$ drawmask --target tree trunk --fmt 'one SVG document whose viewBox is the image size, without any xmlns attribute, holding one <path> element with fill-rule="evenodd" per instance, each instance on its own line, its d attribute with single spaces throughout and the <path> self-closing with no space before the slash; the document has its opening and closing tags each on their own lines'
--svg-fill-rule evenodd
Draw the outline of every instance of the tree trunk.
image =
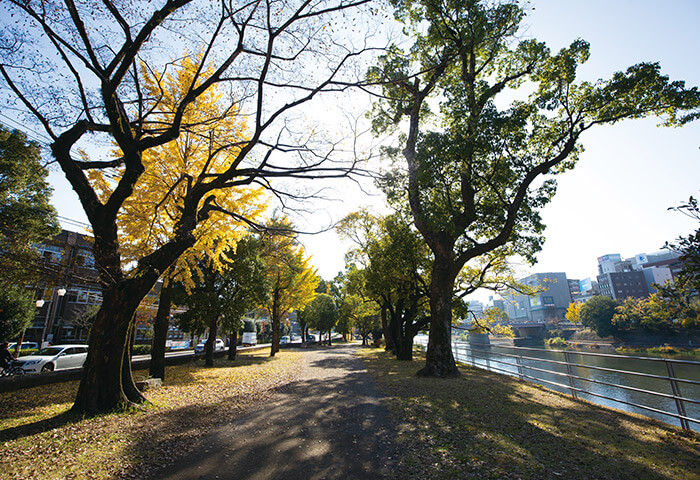
<svg viewBox="0 0 700 480">
<path fill-rule="evenodd" d="M 103 303 L 90 330 L 88 355 L 83 369 L 81 381 L 73 408 L 77 412 L 91 414 L 113 411 L 118 408 L 134 405 L 143 400 L 142 394 L 134 395 L 134 389 L 128 388 L 126 393 L 122 386 L 122 366 L 130 371 L 130 364 L 124 362 L 133 316 L 140 300 L 143 296 L 137 288 L 112 286 L 103 289 Z M 130 379 L 130 373 L 126 377 Z"/>
<path fill-rule="evenodd" d="M 403 335 L 399 341 L 399 347 L 397 350 L 397 359 L 401 361 L 413 361 L 413 341 L 414 335 L 408 333 Z"/>
<path fill-rule="evenodd" d="M 391 327 L 387 318 L 387 307 L 383 305 L 381 308 L 381 313 L 380 315 L 382 327 L 382 331 L 385 341 L 385 351 L 393 351 L 395 347 L 394 340 L 390 331 Z"/>
<path fill-rule="evenodd" d="M 451 260 L 440 258 L 436 255 L 432 269 L 432 278 L 430 288 L 430 299 L 431 325 L 427 350 L 425 367 L 418 372 L 419 376 L 440 377 L 452 377 L 460 375 L 452 353 L 451 341 L 452 301 L 455 276 L 451 267 Z"/>
<path fill-rule="evenodd" d="M 331 331 L 331 329 L 329 329 L 328 332 L 328 345 L 331 346 L 332 346 Z"/>
<path fill-rule="evenodd" d="M 122 369 L 122 387 L 126 396 L 132 403 L 139 404 L 147 401 L 141 392 L 136 386 L 132 374 L 131 363 L 133 346 L 135 342 L 135 321 L 132 320 L 129 327 L 128 340 L 126 347 L 124 350 Z"/>
<path fill-rule="evenodd" d="M 228 360 L 233 361 L 236 359 L 237 351 L 238 331 L 234 329 L 234 331 L 230 333 L 229 337 Z"/>
<path fill-rule="evenodd" d="M 214 367 L 214 351 L 216 343 L 216 337 L 218 326 L 218 319 L 216 315 L 212 315 L 209 326 L 209 335 L 207 341 L 205 345 L 205 366 L 210 367 Z"/>
<path fill-rule="evenodd" d="M 275 356 L 275 355 L 279 350 L 279 344 L 281 336 L 281 318 L 272 318 L 272 337 L 271 352 L 271 356 Z"/>
<path fill-rule="evenodd" d="M 166 344 L 169 325 L 170 311 L 172 300 L 172 287 L 164 284 L 160 293 L 158 310 L 154 322 L 154 334 L 152 342 L 151 355 L 151 360 L 149 370 L 150 377 L 164 379 L 165 365 L 165 358 Z"/>
</svg>

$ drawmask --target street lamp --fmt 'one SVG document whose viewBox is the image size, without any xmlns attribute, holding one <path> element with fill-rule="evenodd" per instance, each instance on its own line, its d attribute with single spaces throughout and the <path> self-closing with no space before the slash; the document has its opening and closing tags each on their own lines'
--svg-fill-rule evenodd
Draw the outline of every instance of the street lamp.
<svg viewBox="0 0 700 480">
<path fill-rule="evenodd" d="M 41 348 L 46 347 L 45 343 L 53 339 L 53 335 L 46 332 L 51 332 L 51 327 L 55 317 L 56 313 L 56 305 L 58 302 L 58 297 L 63 297 L 66 293 L 66 289 L 62 287 L 58 289 L 54 289 L 52 296 L 51 305 L 47 314 L 47 320 L 44 324 L 44 328 L 42 332 L 41 341 Z M 42 300 L 37 300 L 36 304 L 39 306 L 40 301 L 43 307 L 44 301 Z M 49 335 L 51 338 L 50 340 L 46 340 Z"/>
</svg>

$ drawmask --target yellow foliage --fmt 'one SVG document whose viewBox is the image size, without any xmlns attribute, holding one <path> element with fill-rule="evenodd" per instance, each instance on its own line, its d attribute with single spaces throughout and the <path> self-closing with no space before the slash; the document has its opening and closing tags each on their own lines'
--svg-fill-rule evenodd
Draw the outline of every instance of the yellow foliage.
<svg viewBox="0 0 700 480">
<path fill-rule="evenodd" d="M 235 164 L 242 147 L 246 144 L 246 124 L 239 111 L 222 106 L 223 90 L 214 85 L 185 109 L 182 121 L 182 132 L 176 140 L 144 152 L 142 159 L 145 170 L 135 185 L 134 192 L 124 203 L 118 218 L 120 243 L 125 264 L 138 260 L 168 242 L 173 236 L 185 205 L 185 200 L 192 189 L 208 183 Z M 247 226 L 240 218 L 257 221 L 267 207 L 262 188 L 237 186 L 212 190 L 196 208 L 201 208 L 204 201 L 214 203 L 225 211 L 212 211 L 207 218 L 200 221 L 193 233 L 196 239 L 195 244 L 181 256 L 166 274 L 166 279 L 182 280 L 189 289 L 194 286 L 192 276 L 197 270 L 197 262 L 205 256 L 214 268 L 221 268 L 220 256 L 226 249 L 234 248 L 239 239 L 247 233 Z M 150 121 L 145 127 L 155 131 L 162 125 L 170 124 L 182 97 L 196 84 L 196 79 L 212 73 L 211 68 L 197 72 L 201 55 L 187 55 L 176 64 L 175 72 L 157 75 L 143 65 L 142 80 L 149 97 Z M 100 171 L 90 171 L 89 179 L 104 200 L 112 193 L 114 181 L 121 177 L 122 171 L 116 169 L 110 179 Z"/>
<path fill-rule="evenodd" d="M 263 256 L 266 263 L 266 275 L 271 287 L 271 293 L 265 307 L 274 320 L 278 320 L 286 314 L 298 309 L 302 309 L 316 297 L 315 290 L 320 280 L 314 268 L 309 265 L 310 258 L 306 256 L 303 246 L 299 244 L 293 236 L 282 233 L 266 233 L 263 238 L 264 246 Z M 293 230 L 290 222 L 286 219 L 273 219 L 271 226 L 278 231 Z"/>
</svg>

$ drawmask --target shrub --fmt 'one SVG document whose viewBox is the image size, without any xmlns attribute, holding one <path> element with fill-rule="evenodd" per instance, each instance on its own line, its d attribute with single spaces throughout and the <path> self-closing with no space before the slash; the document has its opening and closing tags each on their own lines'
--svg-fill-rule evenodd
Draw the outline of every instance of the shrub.
<svg viewBox="0 0 700 480">
<path fill-rule="evenodd" d="M 566 347 L 567 343 L 563 338 L 559 337 L 553 337 L 555 338 L 550 338 L 545 340 L 545 344 L 548 346 L 553 347 Z"/>
<path fill-rule="evenodd" d="M 151 353 L 151 345 L 134 345 L 132 349 L 132 355 L 146 355 Z"/>
</svg>

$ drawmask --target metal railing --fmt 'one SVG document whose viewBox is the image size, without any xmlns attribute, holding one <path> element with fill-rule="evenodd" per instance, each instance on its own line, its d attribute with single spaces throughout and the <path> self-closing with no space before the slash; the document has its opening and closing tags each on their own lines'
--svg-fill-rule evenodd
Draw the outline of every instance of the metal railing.
<svg viewBox="0 0 700 480">
<path fill-rule="evenodd" d="M 700 367 L 700 362 L 684 360 L 617 355 L 589 352 L 549 350 L 535 348 L 471 343 L 453 342 L 452 347 L 456 360 L 477 367 L 553 387 L 578 399 L 580 394 L 606 400 L 677 419 L 684 430 L 691 430 L 690 424 L 700 425 L 700 420 L 686 414 L 686 405 L 700 405 L 700 399 L 682 396 L 681 385 L 700 388 L 700 381 L 681 377 L 676 374 L 677 367 L 682 365 L 694 369 Z M 658 369 L 665 365 L 666 376 L 638 371 L 617 369 L 582 363 L 587 358 L 607 358 L 617 361 L 626 361 L 631 360 L 656 365 Z M 675 412 L 593 391 L 595 385 L 637 394 L 649 395 L 661 399 L 672 400 L 675 405 Z M 622 380 L 637 378 L 651 379 L 656 382 L 669 383 L 671 394 L 596 378 L 591 378 L 581 375 L 585 370 L 617 375 Z M 563 355 L 563 361 L 544 357 Z M 417 339 L 417 343 L 425 345 L 428 339 Z M 556 366 L 565 371 L 556 371 Z M 542 374 L 550 376 L 548 380 Z M 576 356 L 579 360 L 573 361 Z"/>
</svg>

